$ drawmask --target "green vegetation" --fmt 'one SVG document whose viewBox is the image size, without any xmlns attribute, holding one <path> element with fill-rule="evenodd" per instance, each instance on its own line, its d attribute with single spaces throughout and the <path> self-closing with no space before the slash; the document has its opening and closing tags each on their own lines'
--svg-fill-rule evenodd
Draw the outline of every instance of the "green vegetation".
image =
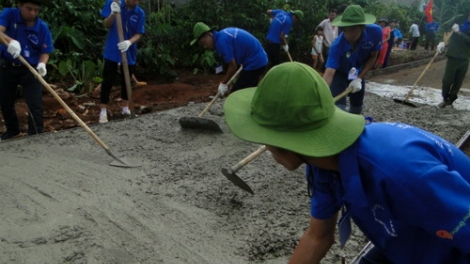
<svg viewBox="0 0 470 264">
<path fill-rule="evenodd" d="M 233 1 L 223 0 L 191 0 L 185 5 L 172 8 L 169 0 L 145 0 L 142 5 L 147 15 L 146 33 L 139 43 L 138 66 L 138 73 L 159 75 L 167 79 L 175 78 L 177 69 L 185 68 L 192 69 L 196 72 L 209 73 L 214 66 L 220 63 L 215 56 L 189 44 L 192 38 L 192 28 L 196 22 L 201 21 L 218 29 L 226 27 L 240 27 L 250 32 L 263 43 L 269 24 L 266 9 L 284 9 L 288 10 L 299 9 L 304 11 L 305 17 L 300 23 L 295 25 L 289 39 L 290 52 L 294 60 L 308 62 L 311 40 L 316 25 L 327 16 L 329 8 L 337 8 L 341 13 L 348 4 L 360 4 L 367 13 L 400 21 L 400 27 L 403 33 L 407 34 L 411 21 L 418 21 L 423 30 L 426 19 L 424 14 L 417 9 L 418 1 L 410 7 L 393 4 L 386 4 L 379 0 L 240 0 Z M 100 13 L 104 0 L 55 0 L 52 8 L 43 7 L 40 16 L 50 25 L 56 50 L 51 57 L 50 63 L 56 70 L 50 70 L 47 77 L 50 81 L 59 82 L 74 79 L 71 89 L 80 93 L 88 92 L 90 88 L 99 78 L 101 73 L 102 55 L 106 32 L 102 24 Z M 434 0 L 433 15 L 444 26 L 440 33 L 449 29 L 453 23 L 462 23 L 468 15 L 470 0 Z M 3 8 L 10 1 L 2 1 L 0 5 Z"/>
</svg>

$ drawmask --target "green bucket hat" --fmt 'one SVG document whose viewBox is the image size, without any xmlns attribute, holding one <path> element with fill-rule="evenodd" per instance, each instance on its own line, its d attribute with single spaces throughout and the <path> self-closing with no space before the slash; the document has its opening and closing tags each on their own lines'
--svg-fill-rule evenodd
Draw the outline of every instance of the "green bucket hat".
<svg viewBox="0 0 470 264">
<path fill-rule="evenodd" d="M 226 121 L 233 134 L 242 139 L 248 141 L 286 149 L 303 155 L 315 157 L 323 157 L 337 154 L 352 144 L 364 130 L 365 122 L 364 116 L 351 114 L 336 107 L 328 85 L 319 74 L 308 65 L 296 62 L 287 62 L 273 67 L 260 82 L 258 87 L 243 89 L 233 93 L 227 98 L 224 107 Z"/>
<path fill-rule="evenodd" d="M 349 5 L 345 10 L 342 15 L 336 17 L 331 24 L 331 25 L 341 27 L 345 27 L 357 25 L 362 25 L 371 24 L 375 23 L 376 19 L 377 18 L 373 15 L 369 14 L 365 14 L 364 11 L 361 6 L 357 5 Z"/>
<path fill-rule="evenodd" d="M 191 46 L 195 44 L 199 39 L 203 35 L 207 32 L 212 30 L 205 23 L 201 22 L 197 22 L 193 28 L 193 34 L 194 38 L 190 43 Z"/>
<path fill-rule="evenodd" d="M 297 15 L 295 16 L 299 19 L 297 20 L 303 20 L 304 16 L 304 13 L 300 10 L 295 10 L 290 12 L 295 15 Z"/>
</svg>

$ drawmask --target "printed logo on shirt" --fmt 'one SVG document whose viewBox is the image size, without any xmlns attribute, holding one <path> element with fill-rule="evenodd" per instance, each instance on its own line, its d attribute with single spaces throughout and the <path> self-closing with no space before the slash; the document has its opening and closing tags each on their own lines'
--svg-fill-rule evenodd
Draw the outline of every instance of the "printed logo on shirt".
<svg viewBox="0 0 470 264">
<path fill-rule="evenodd" d="M 444 230 L 440 230 L 436 232 L 436 235 L 441 238 L 450 239 L 452 240 L 455 234 L 459 232 L 463 227 L 467 225 L 467 223 L 470 218 L 470 209 L 469 207 L 469 211 L 456 226 L 451 232 Z"/>
<path fill-rule="evenodd" d="M 376 204 L 372 207 L 372 212 L 375 221 L 382 225 L 385 231 L 389 235 L 393 237 L 396 237 L 397 235 L 396 231 L 395 231 L 393 223 L 391 219 L 390 218 L 390 214 L 385 209 L 382 205 Z"/>
<path fill-rule="evenodd" d="M 133 15 L 130 17 L 130 21 L 135 22 L 139 21 L 138 20 L 138 16 L 137 15 Z"/>
<path fill-rule="evenodd" d="M 34 35 L 30 34 L 29 36 L 28 34 L 28 38 L 30 42 L 36 45 L 37 45 L 39 41 L 36 35 Z"/>
<path fill-rule="evenodd" d="M 362 49 L 367 49 L 365 50 L 371 49 L 375 46 L 374 45 L 372 42 L 368 41 L 369 42 L 365 42 L 362 47 Z"/>
</svg>

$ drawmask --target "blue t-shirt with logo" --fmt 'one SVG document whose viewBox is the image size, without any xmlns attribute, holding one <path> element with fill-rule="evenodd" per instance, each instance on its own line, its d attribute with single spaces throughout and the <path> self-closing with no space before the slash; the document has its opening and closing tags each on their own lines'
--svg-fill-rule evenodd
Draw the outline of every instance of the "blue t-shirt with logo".
<svg viewBox="0 0 470 264">
<path fill-rule="evenodd" d="M 435 33 L 437 32 L 439 27 L 439 23 L 434 21 L 435 22 L 427 22 L 425 27 L 425 31 L 429 33 Z"/>
<path fill-rule="evenodd" d="M 373 24 L 366 25 L 355 49 L 347 40 L 342 32 L 333 43 L 330 48 L 326 65 L 326 68 L 331 68 L 343 73 L 347 74 L 353 67 L 360 72 L 369 58 L 371 52 L 381 50 L 382 34 L 382 30 L 380 26 Z"/>
<path fill-rule="evenodd" d="M 373 123 L 366 126 L 364 131 L 355 143 L 339 154 L 340 173 L 334 172 L 307 166 L 307 174 L 313 169 L 314 195 L 311 201 L 311 215 L 318 219 L 326 219 L 331 217 L 344 205 L 355 223 L 374 245 L 394 263 L 406 264 L 410 263 L 470 263 L 470 158 L 452 144 L 428 132 L 409 125 L 397 123 Z"/>
<path fill-rule="evenodd" d="M 122 23 L 124 40 L 128 40 L 136 34 L 145 34 L 145 12 L 138 6 L 132 9 L 128 10 L 125 5 L 125 1 L 120 1 Z M 119 39 L 116 20 L 115 19 L 113 25 L 109 28 L 104 51 L 104 58 L 115 62 L 122 63 L 121 53 L 117 46 Z M 129 65 L 135 65 L 137 58 L 137 44 L 133 43 L 126 52 Z M 113 0 L 107 0 L 101 11 L 101 16 L 105 18 L 111 14 L 110 6 Z"/>
<path fill-rule="evenodd" d="M 216 51 L 223 57 L 225 64 L 235 59 L 237 65 L 243 64 L 244 70 L 256 70 L 266 65 L 268 61 L 267 55 L 258 39 L 253 36 L 248 32 L 239 28 L 227 28 L 220 31 L 212 31 Z"/>
<path fill-rule="evenodd" d="M 38 64 L 41 54 L 47 54 L 53 52 L 54 48 L 53 46 L 51 33 L 46 23 L 37 17 L 36 22 L 33 27 L 27 27 L 20 13 L 20 9 L 16 8 L 4 8 L 0 15 L 0 25 L 6 28 L 5 34 L 19 42 L 22 50 L 20 55 L 31 65 L 35 66 Z M 20 59 L 14 59 L 7 51 L 7 45 L 1 45 L 1 56 L 10 61 L 21 65 Z"/>
<path fill-rule="evenodd" d="M 293 22 L 292 18 L 292 14 L 291 12 L 287 12 L 283 10 L 272 10 L 272 13 L 273 17 L 269 28 L 268 31 L 266 39 L 272 43 L 279 44 L 283 44 L 280 39 L 281 33 L 285 35 L 289 34 L 292 28 Z"/>
</svg>

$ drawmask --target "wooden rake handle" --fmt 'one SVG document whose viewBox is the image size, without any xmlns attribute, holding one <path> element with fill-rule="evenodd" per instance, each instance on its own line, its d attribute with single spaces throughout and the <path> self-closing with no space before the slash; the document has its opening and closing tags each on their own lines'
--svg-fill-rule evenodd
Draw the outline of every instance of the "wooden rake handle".
<svg viewBox="0 0 470 264">
<path fill-rule="evenodd" d="M 417 79 L 410 90 L 407 94 L 404 99 L 406 102 L 411 95 L 413 91 L 419 82 L 422 78 L 433 62 L 438 55 L 439 53 L 437 50 L 436 52 L 430 61 L 422 72 Z"/>
<path fill-rule="evenodd" d="M 221 95 L 220 92 L 217 92 L 217 93 L 211 101 L 201 112 L 198 116 L 200 118 L 202 118 L 205 114 L 210 108 L 217 100 Z M 239 68 L 235 73 L 230 79 L 227 83 L 227 85 L 230 85 L 233 81 L 239 74 L 242 70 L 243 69 L 243 65 L 239 67 Z"/>
<path fill-rule="evenodd" d="M 128 64 L 127 56 L 127 52 L 121 52 L 122 67 L 123 69 L 124 77 L 126 86 L 126 90 L 128 98 L 129 107 L 131 114 L 131 118 L 135 117 L 133 100 L 132 96 L 132 92 L 131 79 Z M 124 35 L 122 23 L 122 18 L 120 13 L 117 13 L 116 15 L 115 13 L 116 25 L 118 33 L 119 42 L 123 42 L 125 39 L 124 40 Z M 114 0 L 115 3 L 120 4 L 119 0 Z"/>
<path fill-rule="evenodd" d="M 26 66 L 29 70 L 40 82 L 52 95 L 71 116 L 74 120 L 88 132 L 97 143 L 109 153 L 110 151 L 109 147 L 82 121 L 73 111 L 58 95 L 51 87 L 35 69 L 19 54 L 18 58 L 24 66 Z M 2 34 L 0 33 L 1 42 L 7 45 L 9 44 Z"/>
<path fill-rule="evenodd" d="M 266 151 L 266 146 L 264 145 L 262 145 L 255 151 L 250 154 L 242 160 L 230 168 L 233 173 L 235 173 L 238 171 L 247 164 L 253 160 Z"/>
</svg>

